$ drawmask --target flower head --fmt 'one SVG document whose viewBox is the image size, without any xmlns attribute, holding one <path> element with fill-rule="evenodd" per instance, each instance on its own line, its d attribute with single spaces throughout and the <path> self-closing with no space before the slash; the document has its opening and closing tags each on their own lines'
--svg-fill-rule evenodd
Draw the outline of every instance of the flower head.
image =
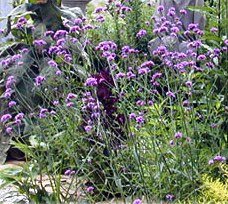
<svg viewBox="0 0 228 204">
<path fill-rule="evenodd" d="M 10 135 L 13 133 L 13 128 L 9 127 L 6 128 L 6 133 Z"/>
<path fill-rule="evenodd" d="M 226 161 L 226 158 L 222 156 L 218 155 L 214 157 L 213 160 L 219 162 Z"/>
<path fill-rule="evenodd" d="M 98 82 L 97 84 L 97 79 L 93 77 L 90 77 L 86 80 L 85 85 L 88 86 L 97 86 Z"/>
<path fill-rule="evenodd" d="M 142 200 L 141 199 L 137 199 L 133 201 L 133 204 L 142 204 Z"/>
<path fill-rule="evenodd" d="M 84 128 L 86 132 L 90 132 L 91 131 L 93 127 L 89 125 L 85 126 Z"/>
<path fill-rule="evenodd" d="M 174 199 L 174 195 L 171 194 L 167 194 L 166 197 L 167 200 L 173 200 Z"/>
<path fill-rule="evenodd" d="M 183 133 L 181 132 L 176 132 L 175 134 L 175 138 L 181 138 L 183 135 Z"/>
<path fill-rule="evenodd" d="M 145 30 L 140 30 L 136 35 L 136 37 L 140 38 L 146 35 L 147 33 L 147 31 Z"/>
<path fill-rule="evenodd" d="M 95 188 L 92 186 L 90 186 L 86 188 L 86 191 L 89 192 L 93 192 Z"/>
<path fill-rule="evenodd" d="M 4 116 L 3 114 L 0 120 L 3 124 L 4 123 L 9 120 L 12 119 L 12 115 L 10 114 L 5 114 Z"/>
<path fill-rule="evenodd" d="M 34 40 L 33 44 L 38 47 L 42 47 L 48 44 L 47 43 L 47 42 L 41 39 L 39 40 Z"/>
<path fill-rule="evenodd" d="M 41 85 L 45 80 L 46 78 L 43 76 L 38 76 L 35 78 L 35 82 L 36 86 L 41 86 Z"/>
<path fill-rule="evenodd" d="M 167 93 L 166 91 L 166 96 L 170 97 L 175 98 L 175 93 L 174 93 L 170 91 L 168 91 Z"/>
<path fill-rule="evenodd" d="M 160 12 L 164 11 L 164 6 L 163 5 L 159 5 L 157 8 L 157 11 Z"/>
</svg>

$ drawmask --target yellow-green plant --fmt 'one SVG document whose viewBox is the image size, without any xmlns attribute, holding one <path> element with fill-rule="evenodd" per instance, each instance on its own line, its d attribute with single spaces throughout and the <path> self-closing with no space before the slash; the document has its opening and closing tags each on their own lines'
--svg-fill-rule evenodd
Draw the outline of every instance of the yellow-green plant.
<svg viewBox="0 0 228 204">
<path fill-rule="evenodd" d="M 208 199 L 207 200 L 219 202 L 228 202 L 228 166 L 227 164 L 223 164 L 222 166 L 221 164 L 221 170 L 222 174 L 225 176 L 225 182 L 223 182 L 219 179 L 214 179 L 206 174 L 202 176 L 203 184 L 203 196 Z"/>
</svg>

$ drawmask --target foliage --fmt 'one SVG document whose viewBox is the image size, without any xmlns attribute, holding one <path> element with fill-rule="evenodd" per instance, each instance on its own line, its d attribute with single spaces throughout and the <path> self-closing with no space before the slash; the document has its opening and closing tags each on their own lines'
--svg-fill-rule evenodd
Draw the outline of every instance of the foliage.
<svg viewBox="0 0 228 204">
<path fill-rule="evenodd" d="M 206 190 L 204 190 L 204 196 L 209 199 L 207 200 L 218 202 L 224 202 L 228 200 L 227 187 L 227 185 L 222 183 L 219 179 L 218 179 L 214 181 L 210 178 L 206 177 L 204 177 L 204 183 Z"/>
<path fill-rule="evenodd" d="M 191 24 L 184 32 L 181 26 L 181 22 L 167 16 L 166 26 L 162 26 L 162 18 L 155 22 L 152 16 L 155 9 L 150 2 L 133 1 L 110 1 L 102 7 L 96 8 L 94 12 L 89 12 L 87 18 L 68 11 L 63 11 L 49 2 L 44 9 L 49 9 L 51 13 L 43 12 L 41 5 L 30 5 L 28 12 L 21 14 L 17 7 L 8 17 L 12 25 L 7 28 L 16 37 L 15 43 L 2 51 L 1 58 L 1 89 L 4 105 L 1 109 L 1 124 L 4 135 L 14 139 L 11 144 L 23 151 L 27 162 L 22 171 L 14 177 L 14 183 L 23 185 L 22 189 L 32 201 L 37 203 L 48 202 L 56 203 L 78 201 L 75 195 L 82 191 L 86 201 L 93 202 L 115 197 L 130 198 L 145 196 L 147 200 L 178 201 L 183 202 L 189 199 L 197 201 L 203 193 L 202 200 L 208 199 L 215 186 L 223 190 L 224 175 L 219 174 L 219 165 L 226 165 L 228 155 L 227 126 L 227 57 L 228 43 L 226 33 L 223 29 L 224 21 L 214 21 L 214 17 L 219 15 L 223 18 L 214 8 L 200 7 L 188 9 L 204 11 L 209 23 L 203 32 L 197 25 Z M 148 41 L 157 36 L 162 38 L 164 34 L 169 38 L 185 39 L 186 48 L 183 52 L 173 47 L 160 45 L 152 50 L 147 50 Z M 37 178 L 47 174 L 51 181 L 52 193 L 48 193 L 44 187 L 37 184 Z M 62 173 L 72 180 L 66 193 L 62 193 L 61 184 Z M 224 192 L 219 198 L 227 200 Z M 136 199 L 133 203 L 139 203 L 141 199 Z M 218 27 L 212 29 L 210 25 Z M 169 10 L 173 16 L 174 11 Z M 218 196 L 212 198 L 217 200 Z"/>
</svg>

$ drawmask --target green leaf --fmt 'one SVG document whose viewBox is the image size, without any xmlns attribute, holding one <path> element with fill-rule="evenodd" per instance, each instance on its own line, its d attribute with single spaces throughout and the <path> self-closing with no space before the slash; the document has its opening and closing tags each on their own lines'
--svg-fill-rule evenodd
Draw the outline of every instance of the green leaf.
<svg viewBox="0 0 228 204">
<path fill-rule="evenodd" d="M 188 6 L 187 8 L 192 11 L 196 11 L 205 13 L 210 14 L 211 13 L 215 15 L 218 15 L 218 12 L 215 8 L 203 6 Z"/>
<path fill-rule="evenodd" d="M 204 40 L 212 40 L 218 42 L 222 42 L 222 39 L 220 37 L 213 35 L 205 35 L 201 38 Z"/>
</svg>

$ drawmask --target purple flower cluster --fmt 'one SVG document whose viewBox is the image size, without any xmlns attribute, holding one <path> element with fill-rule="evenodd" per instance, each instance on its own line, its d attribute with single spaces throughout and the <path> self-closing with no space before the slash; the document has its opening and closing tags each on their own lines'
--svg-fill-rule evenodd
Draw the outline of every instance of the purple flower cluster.
<svg viewBox="0 0 228 204">
<path fill-rule="evenodd" d="M 154 66 L 154 62 L 152 61 L 148 61 L 144 62 L 141 66 L 137 68 L 139 76 L 140 75 L 148 74 L 151 70 L 150 69 L 150 67 Z"/>
<path fill-rule="evenodd" d="M 45 108 L 41 108 L 39 114 L 39 118 L 43 118 L 47 117 L 47 115 L 49 112 L 49 110 Z"/>
<path fill-rule="evenodd" d="M 48 61 L 48 64 L 53 67 L 57 68 L 58 67 L 57 63 L 53 60 L 49 60 L 51 61 Z"/>
<path fill-rule="evenodd" d="M 147 31 L 142 29 L 142 30 L 139 31 L 136 35 L 137 38 L 140 38 L 146 35 L 147 33 Z"/>
<path fill-rule="evenodd" d="M 0 62 L 2 66 L 7 67 L 11 65 L 16 62 L 22 58 L 22 55 L 20 54 L 16 54 L 12 56 L 5 59 L 4 59 Z"/>
<path fill-rule="evenodd" d="M 138 116 L 136 113 L 130 113 L 128 117 L 129 117 L 130 120 L 134 120 L 136 123 L 136 127 L 139 128 L 144 124 L 145 120 L 144 114 L 142 113 L 141 112 Z"/>
<path fill-rule="evenodd" d="M 137 199 L 133 201 L 133 204 L 142 204 L 143 203 L 141 199 Z"/>
<path fill-rule="evenodd" d="M 10 114 L 4 114 L 3 116 L 2 114 L 0 121 L 3 123 L 7 122 L 8 120 L 12 119 L 12 115 Z"/>
<path fill-rule="evenodd" d="M 181 138 L 183 137 L 183 133 L 181 132 L 177 132 L 176 131 L 175 136 L 176 139 Z"/>
<path fill-rule="evenodd" d="M 208 161 L 208 164 L 211 165 L 217 163 L 223 162 L 226 161 L 226 157 L 218 155 L 216 156 L 212 159 Z"/>
<path fill-rule="evenodd" d="M 6 80 L 6 86 L 5 84 L 6 89 L 11 88 L 12 88 L 12 87 L 16 82 L 16 80 L 14 76 L 9 76 Z"/>
<path fill-rule="evenodd" d="M 43 47 L 48 44 L 47 43 L 47 42 L 41 39 L 39 40 L 34 40 L 33 44 L 38 47 Z"/>
<path fill-rule="evenodd" d="M 100 13 L 108 10 L 107 9 L 106 7 L 97 7 L 94 11 L 94 13 L 97 13 L 95 14 Z"/>
<path fill-rule="evenodd" d="M 92 186 L 90 186 L 86 188 L 86 191 L 90 193 L 91 193 L 96 189 Z"/>
<path fill-rule="evenodd" d="M 90 132 L 92 129 L 93 128 L 92 125 L 98 118 L 100 115 L 100 103 L 94 98 L 90 92 L 86 92 L 84 95 L 84 98 L 82 98 L 84 105 L 82 108 L 82 111 L 87 114 L 86 115 L 85 121 L 86 121 L 84 125 L 84 129 L 86 132 Z"/>
<path fill-rule="evenodd" d="M 55 32 L 54 36 L 53 36 L 55 40 L 59 40 L 58 39 L 66 37 L 66 35 L 69 33 L 65 30 L 59 30 Z"/>
<path fill-rule="evenodd" d="M 108 61 L 112 61 L 115 60 L 116 54 L 113 52 L 117 49 L 117 45 L 114 42 L 110 41 L 103 41 L 105 42 L 100 42 L 98 46 L 96 46 L 96 50 L 101 51 L 102 53 L 102 57 L 106 58 Z"/>
<path fill-rule="evenodd" d="M 15 107 L 17 104 L 17 102 L 15 101 L 9 101 L 8 106 L 10 108 Z"/>
<path fill-rule="evenodd" d="M 98 85 L 97 79 L 93 77 L 90 77 L 86 79 L 85 86 L 89 86 L 93 87 Z"/>
<path fill-rule="evenodd" d="M 73 170 L 71 170 L 69 169 L 65 171 L 64 174 L 65 175 L 75 175 L 77 173 Z"/>
<path fill-rule="evenodd" d="M 44 76 L 37 76 L 35 79 L 35 85 L 37 86 L 41 86 L 42 84 L 46 79 Z"/>
<path fill-rule="evenodd" d="M 68 94 L 65 100 L 66 102 L 66 106 L 69 107 L 73 107 L 75 103 L 74 102 L 73 100 L 77 98 L 77 95 L 73 93 L 68 93 Z M 57 103 L 55 102 L 56 105 L 58 105 L 58 101 Z"/>
<path fill-rule="evenodd" d="M 68 62 L 72 62 L 73 58 L 71 54 L 70 52 L 69 54 L 69 51 L 65 49 L 63 45 L 65 41 L 66 40 L 62 38 L 57 40 L 57 45 L 51 46 L 49 47 L 48 52 L 49 55 L 54 55 L 63 56 L 64 59 Z"/>
<path fill-rule="evenodd" d="M 132 48 L 129 46 L 124 46 L 123 48 L 122 46 L 122 51 L 121 55 L 123 59 L 128 57 L 130 54 L 134 54 L 139 53 L 139 50 Z"/>
<path fill-rule="evenodd" d="M 166 199 L 171 201 L 175 198 L 174 195 L 170 194 L 167 194 L 166 197 Z"/>
<path fill-rule="evenodd" d="M 17 22 L 16 25 L 17 28 L 20 29 L 26 25 L 27 23 L 27 19 L 23 17 L 20 17 Z"/>
</svg>

